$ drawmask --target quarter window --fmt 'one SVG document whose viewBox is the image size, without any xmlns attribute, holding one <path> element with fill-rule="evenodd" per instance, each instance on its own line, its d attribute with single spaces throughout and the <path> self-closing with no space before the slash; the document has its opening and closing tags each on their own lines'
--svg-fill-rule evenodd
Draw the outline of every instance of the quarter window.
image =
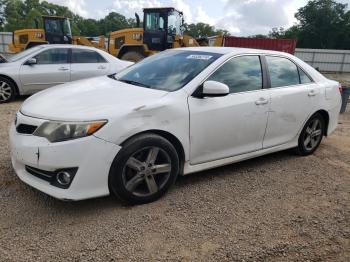
<svg viewBox="0 0 350 262">
<path fill-rule="evenodd" d="M 72 63 L 105 63 L 106 61 L 100 54 L 96 52 L 91 50 L 77 49 L 72 49 Z"/>
<path fill-rule="evenodd" d="M 304 71 L 299 68 L 300 82 L 301 84 L 305 84 L 312 83 L 312 80 L 306 75 Z"/>
<path fill-rule="evenodd" d="M 64 64 L 68 63 L 68 49 L 64 48 L 60 48 L 58 49 L 50 49 L 42 52 L 35 56 L 35 57 L 37 60 L 37 64 Z"/>
<path fill-rule="evenodd" d="M 296 65 L 288 59 L 280 57 L 278 57 L 266 56 L 271 82 L 271 86 L 272 88 L 277 87 L 289 86 L 293 85 L 297 85 L 300 83 L 298 69 Z"/>
<path fill-rule="evenodd" d="M 238 57 L 232 59 L 219 68 L 215 73 L 210 76 L 209 80 L 217 81 L 226 84 L 229 88 L 231 93 L 235 93 L 248 91 L 257 90 L 261 89 L 263 81 L 262 78 L 262 72 L 260 60 L 259 56 L 244 56 Z"/>
</svg>

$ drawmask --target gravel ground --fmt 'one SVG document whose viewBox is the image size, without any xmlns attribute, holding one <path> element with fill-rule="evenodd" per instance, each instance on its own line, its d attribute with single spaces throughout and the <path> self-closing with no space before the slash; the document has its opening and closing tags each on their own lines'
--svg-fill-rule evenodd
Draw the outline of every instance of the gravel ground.
<svg viewBox="0 0 350 262">
<path fill-rule="evenodd" d="M 325 139 L 314 155 L 307 157 L 298 157 L 287 151 L 180 178 L 176 184 L 165 197 L 154 203 L 132 207 L 123 205 L 112 197 L 102 198 L 77 202 L 61 202 L 35 190 L 21 182 L 15 175 L 11 167 L 8 140 L 8 128 L 23 99 L 13 103 L 0 106 L 0 211 L 0 261 L 51 261 L 55 260 L 74 261 L 147 261 L 151 260 L 244 261 L 350 261 L 350 112 L 342 115 L 338 129 L 331 137 Z"/>
</svg>

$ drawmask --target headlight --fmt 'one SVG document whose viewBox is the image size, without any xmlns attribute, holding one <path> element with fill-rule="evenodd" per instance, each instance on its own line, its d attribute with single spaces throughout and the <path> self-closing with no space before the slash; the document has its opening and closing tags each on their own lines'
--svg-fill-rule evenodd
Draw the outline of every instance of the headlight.
<svg viewBox="0 0 350 262">
<path fill-rule="evenodd" d="M 94 133 L 107 123 L 106 119 L 101 121 L 87 122 L 57 122 L 51 121 L 45 122 L 41 125 L 39 127 L 33 134 L 33 135 L 47 138 L 50 142 L 58 142 L 70 140 L 84 137 L 92 135 Z"/>
</svg>

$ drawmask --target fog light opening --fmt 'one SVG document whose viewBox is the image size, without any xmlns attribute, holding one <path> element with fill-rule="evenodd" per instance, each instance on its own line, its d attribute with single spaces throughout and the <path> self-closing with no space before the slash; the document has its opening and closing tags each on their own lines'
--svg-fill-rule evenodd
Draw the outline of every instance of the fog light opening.
<svg viewBox="0 0 350 262">
<path fill-rule="evenodd" d="M 72 175 L 65 171 L 61 171 L 57 173 L 56 178 L 57 181 L 60 185 L 65 186 L 69 185 L 72 179 Z"/>
</svg>

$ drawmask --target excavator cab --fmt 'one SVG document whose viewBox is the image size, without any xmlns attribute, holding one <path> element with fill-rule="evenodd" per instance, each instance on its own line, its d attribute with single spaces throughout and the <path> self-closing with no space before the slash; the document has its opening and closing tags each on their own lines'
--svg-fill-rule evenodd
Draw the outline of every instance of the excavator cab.
<svg viewBox="0 0 350 262">
<path fill-rule="evenodd" d="M 140 27 L 140 20 L 138 15 L 135 13 L 137 24 L 135 28 L 129 28 L 116 31 L 110 33 L 107 49 L 109 53 L 121 59 L 136 62 L 146 57 L 167 49 L 183 47 L 188 47 L 199 46 L 196 40 L 190 36 L 184 34 L 184 22 L 183 13 L 171 7 L 166 7 L 162 8 L 147 8 L 143 9 L 144 14 L 143 19 L 143 27 Z"/>
<path fill-rule="evenodd" d="M 183 13 L 179 11 L 174 8 L 145 8 L 144 11 L 143 27 L 144 31 L 144 44 L 146 44 L 150 50 L 158 51 L 162 51 L 173 47 L 173 43 L 176 36 L 182 36 L 184 31 L 183 26 L 184 20 Z"/>
<path fill-rule="evenodd" d="M 71 30 L 70 23 L 69 19 L 64 17 L 50 16 L 43 16 L 43 24 L 45 35 L 45 40 L 50 44 L 72 44 L 72 35 Z"/>
<path fill-rule="evenodd" d="M 42 16 L 43 22 L 43 28 L 39 28 L 39 24 L 37 20 L 35 20 L 36 28 L 25 29 L 17 30 L 13 32 L 13 38 L 12 42 L 8 45 L 11 52 L 16 53 L 20 52 L 24 50 L 38 45 L 47 44 L 72 44 L 72 35 L 71 31 L 70 22 L 68 18 L 55 16 Z"/>
</svg>

